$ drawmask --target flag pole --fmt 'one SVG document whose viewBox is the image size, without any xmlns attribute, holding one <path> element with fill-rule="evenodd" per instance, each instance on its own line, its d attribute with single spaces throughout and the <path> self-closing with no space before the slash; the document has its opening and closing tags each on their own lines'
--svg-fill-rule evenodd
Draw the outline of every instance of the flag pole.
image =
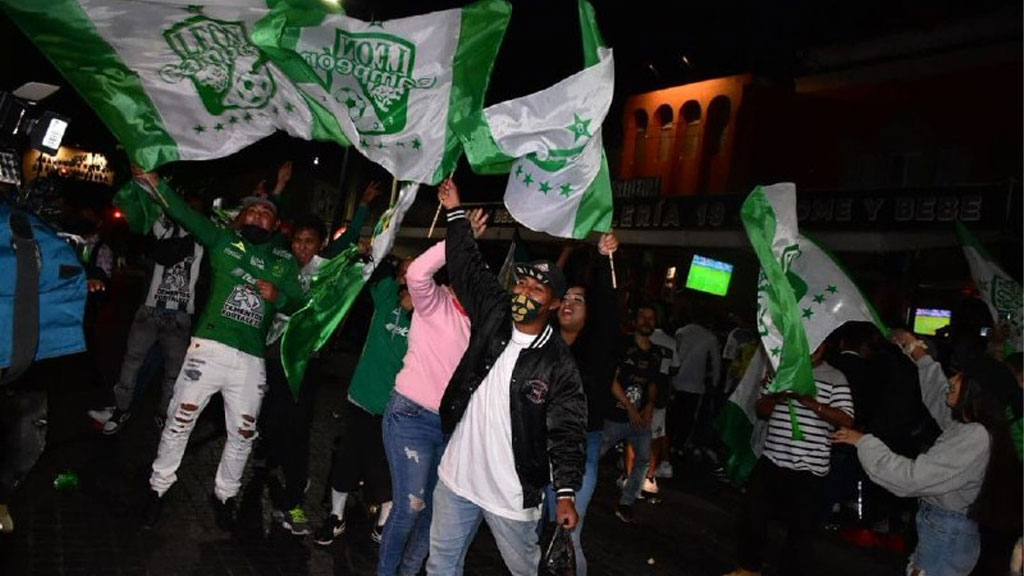
<svg viewBox="0 0 1024 576">
<path fill-rule="evenodd" d="M 441 202 L 439 200 L 432 222 L 428 231 L 427 239 L 431 239 L 434 230 L 442 208 Z M 454 176 L 454 168 L 449 175 L 443 182 L 449 180 Z"/>
<path fill-rule="evenodd" d="M 614 252 L 612 252 L 608 255 L 611 274 L 611 280 L 613 289 L 617 289 L 617 283 L 615 267 L 614 262 Z"/>
<path fill-rule="evenodd" d="M 398 182 L 397 178 L 393 177 L 389 206 L 389 207 L 394 205 L 396 201 L 396 198 L 398 186 Z"/>
</svg>

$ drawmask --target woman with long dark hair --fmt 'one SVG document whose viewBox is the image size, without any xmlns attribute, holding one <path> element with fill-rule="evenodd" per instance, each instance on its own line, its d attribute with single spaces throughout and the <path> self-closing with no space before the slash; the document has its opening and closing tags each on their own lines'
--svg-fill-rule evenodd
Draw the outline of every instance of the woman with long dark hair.
<svg viewBox="0 0 1024 576">
<path fill-rule="evenodd" d="M 940 370 L 926 370 L 920 365 L 934 362 L 922 353 L 917 359 L 922 376 L 922 400 L 944 432 L 930 449 L 913 459 L 896 454 L 874 436 L 846 428 L 840 429 L 834 436 L 835 441 L 856 446 L 859 460 L 870 479 L 899 497 L 920 497 L 917 519 L 918 544 L 910 559 L 908 575 L 954 576 L 970 574 L 978 560 L 980 552 L 980 529 L 1003 526 L 1020 514 L 1021 488 L 1004 406 L 971 373 L 959 373 L 947 381 Z"/>
</svg>

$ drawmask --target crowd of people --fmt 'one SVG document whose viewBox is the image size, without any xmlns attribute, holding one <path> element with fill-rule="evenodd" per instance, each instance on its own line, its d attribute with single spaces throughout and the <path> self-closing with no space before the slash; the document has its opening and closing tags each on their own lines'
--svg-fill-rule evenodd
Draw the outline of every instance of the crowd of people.
<svg viewBox="0 0 1024 576">
<path fill-rule="evenodd" d="M 727 453 L 715 421 L 761 347 L 757 333 L 738 314 L 725 320 L 681 293 L 670 301 L 632 301 L 627 315 L 608 262 L 620 245 L 614 234 L 603 234 L 597 243 L 566 248 L 559 259 L 516 262 L 509 286 L 488 266 L 476 240 L 488 227 L 484 211 L 463 209 L 456 184 L 448 179 L 437 190 L 447 223 L 447 236 L 415 257 L 378 262 L 366 286 L 373 313 L 343 406 L 334 407 L 344 428 L 331 456 L 327 517 L 313 527 L 305 500 L 309 483 L 310 431 L 322 372 L 310 369 L 299 387 L 290 386 L 281 361 L 281 339 L 291 315 L 303 306 L 312 280 L 323 264 L 356 242 L 380 187 L 369 185 L 345 234 L 331 240 L 323 221 L 297 215 L 283 228 L 276 199 L 292 173 L 285 164 L 272 193 L 245 197 L 233 222 L 222 227 L 203 214 L 200 202 L 180 196 L 153 173 L 133 172 L 135 183 L 164 207 L 149 233 L 154 237 L 146 298 L 135 314 L 109 407 L 90 412 L 104 435 L 119 434 L 139 410 L 137 387 L 158 348 L 164 370 L 155 421 L 161 432 L 142 521 L 149 529 L 158 526 L 195 424 L 213 395 L 223 396 L 226 437 L 211 496 L 218 527 L 234 528 L 243 476 L 249 462 L 260 474 L 282 473 L 284 490 L 274 503 L 274 518 L 285 530 L 326 547 L 345 533 L 348 498 L 355 491 L 378 512 L 371 536 L 379 545 L 378 575 L 459 575 L 480 523 L 485 521 L 511 574 L 536 575 L 543 551 L 539 536 L 550 522 L 571 533 L 577 575 L 587 574 L 584 522 L 606 454 L 622 452 L 616 518 L 634 524 L 637 499 L 657 499 L 660 479 L 672 478 L 681 462 L 700 462 L 723 483 L 740 481 L 726 473 Z M 865 505 L 851 520 L 877 533 L 917 533 L 908 575 L 1007 574 L 1021 534 L 1021 356 L 1000 357 L 987 334 L 998 326 L 976 299 L 958 307 L 946 338 L 930 340 L 900 329 L 887 339 L 872 323 L 846 323 L 813 352 L 814 395 L 775 391 L 767 369 L 755 411 L 761 421 L 760 457 L 743 486 L 734 576 L 759 575 L 765 561 L 770 519 L 782 516 L 787 531 L 779 568 L 781 574 L 821 574 L 802 551 L 819 527 L 851 521 L 846 503 L 856 499 Z M 90 290 L 102 291 L 111 266 L 109 250 L 83 254 L 90 272 Z M 205 305 L 196 299 L 202 269 L 207 274 Z"/>
</svg>

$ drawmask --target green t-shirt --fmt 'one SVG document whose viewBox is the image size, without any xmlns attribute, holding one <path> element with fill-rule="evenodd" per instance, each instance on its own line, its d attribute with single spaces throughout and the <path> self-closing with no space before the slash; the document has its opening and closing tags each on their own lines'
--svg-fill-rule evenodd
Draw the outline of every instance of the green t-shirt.
<svg viewBox="0 0 1024 576">
<path fill-rule="evenodd" d="M 193 235 L 197 242 L 204 246 L 212 274 L 209 298 L 195 326 L 194 336 L 213 340 L 254 356 L 265 357 L 266 334 L 277 312 L 292 312 L 302 305 L 305 297 L 300 283 L 297 264 L 289 251 L 275 242 L 256 244 L 249 242 L 233 231 L 219 227 L 187 205 L 181 197 L 161 182 L 160 191 L 167 203 L 165 212 Z M 279 291 L 276 303 L 263 300 L 256 283 L 259 279 L 275 285 Z"/>
<path fill-rule="evenodd" d="M 411 313 L 402 308 L 399 303 L 397 283 L 393 277 L 385 277 L 369 288 L 375 309 L 361 357 L 354 372 L 349 389 L 349 399 L 372 414 L 383 415 L 408 348 L 408 336 L 411 320 Z"/>
</svg>

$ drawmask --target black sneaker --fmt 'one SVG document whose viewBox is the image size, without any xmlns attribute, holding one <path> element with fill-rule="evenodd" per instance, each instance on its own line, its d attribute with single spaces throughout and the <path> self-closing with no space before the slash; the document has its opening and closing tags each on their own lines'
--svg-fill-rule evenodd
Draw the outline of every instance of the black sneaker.
<svg viewBox="0 0 1024 576">
<path fill-rule="evenodd" d="M 111 416 L 103 425 L 101 430 L 104 435 L 112 435 L 117 433 L 121 428 L 131 417 L 131 412 L 126 410 L 115 409 Z"/>
<path fill-rule="evenodd" d="M 143 510 L 143 527 L 147 529 L 153 529 L 159 521 L 161 515 L 163 503 L 162 497 L 154 490 L 150 489 L 147 494 Z"/>
<path fill-rule="evenodd" d="M 331 514 L 319 528 L 314 532 L 313 539 L 314 543 L 323 546 L 328 546 L 339 536 L 345 532 L 346 526 L 345 521 L 339 518 L 335 515 Z"/>
<path fill-rule="evenodd" d="M 615 515 L 618 519 L 624 523 L 630 524 L 634 522 L 634 517 L 633 512 L 631 506 L 621 504 L 616 507 Z"/>
<path fill-rule="evenodd" d="M 211 496 L 215 511 L 215 520 L 218 527 L 225 531 L 232 531 L 235 525 L 237 510 L 237 498 L 233 496 L 222 502 L 215 496 Z"/>
</svg>

